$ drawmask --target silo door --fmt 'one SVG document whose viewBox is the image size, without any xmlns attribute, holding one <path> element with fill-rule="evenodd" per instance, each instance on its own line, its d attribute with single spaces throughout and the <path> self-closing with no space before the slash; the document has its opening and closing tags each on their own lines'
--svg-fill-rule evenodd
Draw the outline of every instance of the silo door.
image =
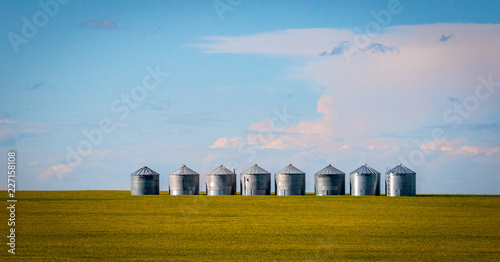
<svg viewBox="0 0 500 262">
<path fill-rule="evenodd" d="M 361 191 L 361 195 L 366 195 L 366 190 L 364 189 L 359 190 Z"/>
<path fill-rule="evenodd" d="M 193 191 L 191 190 L 189 190 L 188 195 L 193 195 Z"/>
<path fill-rule="evenodd" d="M 219 195 L 224 195 L 224 191 L 222 190 L 220 190 L 219 193 Z"/>
<path fill-rule="evenodd" d="M 396 189 L 396 196 L 401 196 L 401 189 Z"/>
</svg>

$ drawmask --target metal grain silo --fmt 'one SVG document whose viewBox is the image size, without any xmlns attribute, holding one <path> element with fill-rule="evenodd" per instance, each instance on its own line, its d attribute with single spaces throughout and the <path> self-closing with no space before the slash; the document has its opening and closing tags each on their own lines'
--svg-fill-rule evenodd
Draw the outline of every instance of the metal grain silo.
<svg viewBox="0 0 500 262">
<path fill-rule="evenodd" d="M 271 174 L 267 171 L 260 167 L 255 164 L 255 165 L 251 167 L 245 171 L 240 175 L 240 179 L 241 195 L 270 195 L 271 191 Z"/>
<path fill-rule="evenodd" d="M 277 196 L 286 195 L 305 195 L 305 173 L 295 167 L 291 164 L 290 164 L 279 171 L 275 174 L 275 191 Z"/>
<path fill-rule="evenodd" d="M 315 194 L 320 196 L 325 195 L 345 195 L 345 173 L 337 169 L 331 165 L 328 166 L 319 171 L 315 175 Z"/>
<path fill-rule="evenodd" d="M 169 175 L 169 191 L 170 195 L 199 195 L 199 174 L 191 169 L 184 165 Z"/>
<path fill-rule="evenodd" d="M 368 195 L 372 195 L 376 196 L 380 195 L 380 173 L 374 169 L 365 164 L 350 173 L 350 189 L 351 195 L 357 196 Z"/>
<path fill-rule="evenodd" d="M 400 163 L 399 165 L 390 170 L 386 172 L 386 196 L 416 196 L 416 173 L 410 169 Z"/>
<path fill-rule="evenodd" d="M 131 174 L 131 195 L 159 195 L 159 177 L 160 175 L 146 166 L 138 170 Z"/>
<path fill-rule="evenodd" d="M 208 174 L 206 176 L 206 195 L 236 195 L 236 174 L 228 169 L 221 165 Z"/>
</svg>

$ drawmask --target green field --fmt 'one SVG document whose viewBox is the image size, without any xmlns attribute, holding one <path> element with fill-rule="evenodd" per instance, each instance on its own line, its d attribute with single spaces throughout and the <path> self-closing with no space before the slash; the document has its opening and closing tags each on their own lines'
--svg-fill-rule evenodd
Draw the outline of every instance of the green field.
<svg viewBox="0 0 500 262">
<path fill-rule="evenodd" d="M 321 197 L 312 195 L 283 197 L 267 196 L 170 196 L 165 192 L 158 196 L 130 196 L 130 191 L 32 191 L 17 193 L 16 226 L 16 255 L 7 254 L 6 237 L 0 256 L 0 261 L 98 261 L 107 260 L 130 261 L 158 260 L 187 261 L 425 261 L 500 261 L 500 196 L 444 196 L 446 195 L 390 198 L 382 196 L 376 197 L 333 196 Z M 7 234 L 7 212 L 5 207 L 0 216 L 2 236 Z M 3 197 L 8 194 L 4 191 L 0 191 Z M 5 196 L 2 201 L 7 205 Z"/>
</svg>

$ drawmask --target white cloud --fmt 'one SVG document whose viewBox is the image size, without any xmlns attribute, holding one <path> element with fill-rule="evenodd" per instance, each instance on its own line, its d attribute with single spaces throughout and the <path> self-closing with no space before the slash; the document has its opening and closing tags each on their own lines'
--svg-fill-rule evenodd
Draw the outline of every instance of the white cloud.
<svg viewBox="0 0 500 262">
<path fill-rule="evenodd" d="M 262 121 L 257 122 L 252 124 L 249 128 L 250 131 L 261 132 L 267 132 L 271 130 L 271 122 L 269 118 L 267 118 Z"/>
<path fill-rule="evenodd" d="M 319 86 L 324 87 L 324 91 L 317 104 L 317 111 L 320 117 L 316 120 L 302 120 L 296 125 L 286 127 L 282 131 L 264 135 L 270 124 L 269 118 L 251 125 L 245 142 L 266 148 L 281 149 L 308 149 L 325 152 L 337 151 L 348 145 L 354 148 L 363 148 L 387 152 L 398 153 L 402 148 L 393 145 L 401 143 L 401 138 L 385 139 L 376 137 L 382 133 L 398 134 L 419 130 L 424 126 L 449 124 L 443 117 L 444 112 L 454 106 L 446 98 L 455 96 L 460 101 L 474 94 L 474 88 L 480 83 L 478 77 L 492 75 L 495 81 L 500 81 L 500 51 L 500 25 L 488 24 L 434 24 L 430 25 L 400 26 L 387 27 L 381 35 L 369 36 L 371 44 L 377 43 L 385 47 L 393 47 L 399 52 L 360 52 L 352 57 L 350 64 L 343 55 L 318 56 L 323 52 L 330 52 L 344 42 L 352 44 L 357 36 L 351 30 L 329 29 L 294 29 L 236 37 L 214 36 L 203 38 L 210 42 L 196 45 L 207 52 L 216 53 L 251 53 L 285 55 L 304 55 L 305 64 L 290 70 L 289 77 L 306 81 L 313 88 Z M 498 112 L 500 97 L 495 94 L 482 102 L 471 118 L 462 120 L 472 122 L 476 119 Z M 219 138 L 213 146 L 235 148 L 236 143 L 227 138 Z M 453 39 L 445 42 L 440 41 L 442 34 L 453 35 Z M 475 152 L 476 148 L 465 145 L 460 152 Z M 336 142 L 340 137 L 343 142 Z"/>
<path fill-rule="evenodd" d="M 214 144 L 209 147 L 212 148 L 236 148 L 243 140 L 244 139 L 240 137 L 236 137 L 228 138 L 220 137 Z"/>
<path fill-rule="evenodd" d="M 325 95 L 318 100 L 317 107 L 317 112 L 322 115 L 320 119 L 314 121 L 306 120 L 302 120 L 296 125 L 290 126 L 283 128 L 277 128 L 273 127 L 270 120 L 266 119 L 255 123 L 250 126 L 248 130 L 258 132 L 249 134 L 246 139 L 247 144 L 269 149 L 304 149 L 318 146 L 324 149 L 323 146 L 328 146 L 336 134 L 336 121 L 338 117 L 333 105 L 334 101 L 333 96 L 329 95 Z M 227 138 L 221 137 L 210 147 L 215 148 L 236 148 L 244 139 L 240 137 Z M 337 147 L 336 150 L 346 149 L 347 145 L 343 144 Z"/>
</svg>

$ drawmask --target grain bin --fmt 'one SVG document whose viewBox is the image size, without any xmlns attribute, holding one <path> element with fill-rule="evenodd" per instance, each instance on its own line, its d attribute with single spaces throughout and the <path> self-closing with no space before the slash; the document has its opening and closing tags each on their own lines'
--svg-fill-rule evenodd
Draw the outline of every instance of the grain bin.
<svg viewBox="0 0 500 262">
<path fill-rule="evenodd" d="M 131 195 L 159 195 L 159 174 L 146 166 L 138 170 L 131 174 Z"/>
<path fill-rule="evenodd" d="M 315 175 L 315 194 L 320 196 L 325 195 L 345 195 L 345 173 L 339 170 L 331 165 L 328 166 L 319 171 Z"/>
<path fill-rule="evenodd" d="M 223 166 L 221 165 L 206 175 L 206 195 L 236 195 L 236 174 Z"/>
<path fill-rule="evenodd" d="M 255 164 L 255 165 L 251 167 L 242 173 L 240 175 L 240 181 L 241 195 L 270 195 L 271 189 L 271 175 L 269 172 Z"/>
<path fill-rule="evenodd" d="M 386 172 L 386 196 L 416 196 L 416 173 L 410 169 L 400 163 L 399 165 L 390 170 Z"/>
<path fill-rule="evenodd" d="M 199 174 L 191 169 L 184 165 L 169 175 L 169 191 L 170 195 L 199 195 Z"/>
<path fill-rule="evenodd" d="M 368 195 L 373 195 L 377 196 L 380 195 L 380 173 L 366 164 L 365 164 L 350 173 L 350 189 L 351 195 L 357 196 Z"/>
<path fill-rule="evenodd" d="M 280 196 L 285 195 L 305 195 L 305 173 L 295 167 L 291 163 L 289 165 L 278 171 L 275 175 L 275 189 L 276 195 Z"/>
</svg>

